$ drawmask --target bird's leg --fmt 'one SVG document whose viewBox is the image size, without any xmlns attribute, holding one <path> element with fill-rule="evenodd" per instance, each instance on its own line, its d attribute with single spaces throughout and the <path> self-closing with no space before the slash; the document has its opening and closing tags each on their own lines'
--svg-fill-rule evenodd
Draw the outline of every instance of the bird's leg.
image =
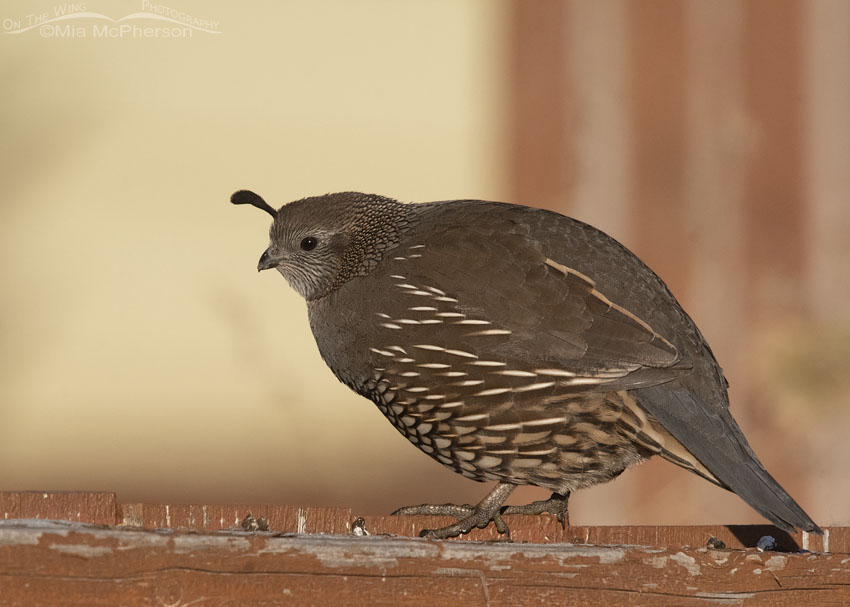
<svg viewBox="0 0 850 607">
<path fill-rule="evenodd" d="M 549 499 L 537 501 L 521 506 L 508 506 L 501 508 L 501 514 L 506 515 L 522 514 L 529 515 L 538 515 L 544 513 L 554 514 L 564 529 L 569 525 L 568 504 L 568 500 L 570 496 L 570 492 L 568 490 L 565 494 L 553 493 Z"/>
<path fill-rule="evenodd" d="M 500 534 L 506 535 L 510 540 L 510 531 L 501 516 L 500 510 L 504 502 L 516 486 L 509 483 L 499 483 L 490 493 L 475 506 L 447 504 L 439 505 L 429 504 L 400 508 L 391 514 L 396 515 L 445 515 L 454 516 L 459 519 L 457 523 L 435 530 L 423 529 L 419 535 L 430 539 L 445 539 L 467 533 L 475 527 L 484 528 L 492 521 Z"/>
</svg>

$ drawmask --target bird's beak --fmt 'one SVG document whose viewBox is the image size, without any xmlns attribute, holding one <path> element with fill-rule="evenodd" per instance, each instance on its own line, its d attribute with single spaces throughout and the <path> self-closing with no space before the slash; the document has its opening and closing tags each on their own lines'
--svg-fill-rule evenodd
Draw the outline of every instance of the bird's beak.
<svg viewBox="0 0 850 607">
<path fill-rule="evenodd" d="M 259 260 L 257 267 L 259 272 L 260 271 L 273 268 L 277 266 L 279 262 L 277 260 L 273 259 L 268 250 L 264 251 Z"/>
</svg>

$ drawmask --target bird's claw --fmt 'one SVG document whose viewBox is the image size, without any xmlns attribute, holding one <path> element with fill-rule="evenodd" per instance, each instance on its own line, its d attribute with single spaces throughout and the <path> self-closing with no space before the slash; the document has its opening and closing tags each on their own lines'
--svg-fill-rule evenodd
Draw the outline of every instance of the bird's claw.
<svg viewBox="0 0 850 607">
<path fill-rule="evenodd" d="M 521 506 L 506 506 L 501 508 L 501 514 L 506 515 L 522 514 L 529 515 L 538 515 L 544 513 L 554 514 L 564 530 L 569 524 L 568 507 L 568 503 L 570 492 L 564 494 L 552 493 L 549 499 L 537 501 Z"/>
<path fill-rule="evenodd" d="M 420 531 L 420 537 L 426 537 L 430 539 L 444 539 L 458 536 L 467 533 L 474 528 L 486 528 L 492 520 L 499 533 L 510 539 L 510 531 L 501 516 L 500 508 L 515 487 L 508 483 L 499 483 L 491 492 L 474 507 L 468 504 L 460 505 L 451 504 L 435 505 L 428 504 L 402 508 L 395 511 L 393 515 L 442 515 L 453 516 L 459 520 L 455 523 L 436 530 L 427 529 Z"/>
</svg>

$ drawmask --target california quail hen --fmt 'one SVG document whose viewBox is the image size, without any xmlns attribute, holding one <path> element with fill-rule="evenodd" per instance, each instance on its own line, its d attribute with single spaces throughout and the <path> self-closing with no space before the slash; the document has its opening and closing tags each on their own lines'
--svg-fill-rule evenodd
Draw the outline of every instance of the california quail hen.
<svg viewBox="0 0 850 607">
<path fill-rule="evenodd" d="M 613 479 L 627 468 L 656 454 L 736 494 L 779 528 L 820 532 L 816 524 L 764 469 L 730 413 L 726 380 L 706 341 L 661 279 L 619 242 L 587 224 L 553 212 L 515 205 L 473 200 L 404 204 L 381 196 L 347 192 L 301 199 L 275 210 L 253 192 L 242 190 L 233 195 L 230 202 L 257 206 L 272 215 L 271 242 L 259 261 L 258 270 L 276 268 L 307 301 L 310 323 L 322 357 L 340 381 L 373 402 L 406 438 L 437 461 L 471 479 L 499 483 L 477 506 L 426 505 L 402 509 L 396 513 L 453 514 L 460 520 L 452 526 L 425 532 L 431 538 L 451 537 L 494 522 L 501 533 L 509 532 L 500 514 L 552 512 L 565 522 L 569 492 Z M 553 492 L 551 499 L 524 506 L 502 506 L 517 485 L 537 485 Z"/>
</svg>

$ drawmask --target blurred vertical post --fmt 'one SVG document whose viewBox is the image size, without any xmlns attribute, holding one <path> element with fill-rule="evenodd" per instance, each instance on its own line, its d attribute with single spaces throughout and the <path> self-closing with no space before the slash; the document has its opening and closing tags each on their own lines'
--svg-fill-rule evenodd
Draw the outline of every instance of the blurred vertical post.
<svg viewBox="0 0 850 607">
<path fill-rule="evenodd" d="M 565 198 L 567 177 L 565 171 L 570 163 L 566 155 L 570 149 L 564 139 L 567 133 L 563 125 L 566 119 L 565 71 L 565 56 L 562 50 L 567 5 L 562 2 L 513 2 L 509 23 L 511 30 L 508 43 L 513 45 L 510 54 L 508 101 L 510 116 L 508 152 L 512 179 L 509 189 L 515 201 L 556 210 Z"/>
<path fill-rule="evenodd" d="M 850 132 L 850 3 L 843 0 L 811 0 L 805 4 L 803 17 L 804 53 L 804 190 L 809 212 L 805 228 L 812 247 L 808 260 L 807 302 L 814 325 L 819 329 L 815 338 L 820 354 L 815 363 L 820 372 L 815 393 L 810 399 L 814 401 L 813 412 L 806 417 L 819 417 L 819 440 L 812 448 L 812 459 L 831 472 L 817 476 L 813 488 L 813 503 L 822 504 L 826 520 L 847 523 L 850 486 L 845 479 L 850 466 L 850 450 L 845 448 L 850 418 L 850 408 L 847 395 L 850 388 L 850 274 Z"/>
<path fill-rule="evenodd" d="M 810 240 L 817 244 L 808 258 L 810 306 L 815 317 L 821 321 L 837 317 L 845 323 L 850 322 L 850 237 L 847 230 L 850 225 L 850 98 L 850 3 L 843 0 L 812 0 L 805 5 L 804 107 L 805 193 L 811 209 L 807 226 Z"/>
<path fill-rule="evenodd" d="M 850 23 L 846 1 L 736 0 L 721 2 L 650 0 L 645 2 L 569 0 L 561 3 L 514 2 L 510 82 L 512 144 L 509 149 L 513 200 L 555 209 L 593 223 L 625 243 L 662 276 L 705 334 L 730 379 L 734 412 L 770 469 L 804 505 L 810 474 L 804 458 L 787 449 L 766 450 L 766 445 L 791 442 L 790 402 L 779 403 L 784 377 L 773 344 L 786 339 L 789 325 L 809 326 L 817 316 L 829 320 L 850 312 L 850 264 L 836 273 L 836 258 L 850 259 L 850 176 Z M 698 483 L 676 493 L 677 505 L 698 517 L 741 520 L 753 515 L 742 504 Z M 659 500 L 641 500 L 648 493 L 667 490 L 669 469 L 645 465 L 638 474 L 640 487 L 625 478 L 618 482 L 634 497 L 627 506 L 632 520 L 659 520 Z M 809 417 L 811 435 L 817 433 L 817 419 Z"/>
<path fill-rule="evenodd" d="M 802 6 L 799 0 L 751 0 L 744 3 L 744 48 L 747 111 L 754 125 L 754 145 L 748 168 L 745 215 L 747 238 L 746 263 L 751 306 L 758 310 L 753 320 L 772 322 L 774 316 L 801 311 L 805 297 L 804 276 L 807 255 L 804 202 L 801 170 L 803 149 L 801 104 L 803 96 L 802 84 Z"/>
</svg>

